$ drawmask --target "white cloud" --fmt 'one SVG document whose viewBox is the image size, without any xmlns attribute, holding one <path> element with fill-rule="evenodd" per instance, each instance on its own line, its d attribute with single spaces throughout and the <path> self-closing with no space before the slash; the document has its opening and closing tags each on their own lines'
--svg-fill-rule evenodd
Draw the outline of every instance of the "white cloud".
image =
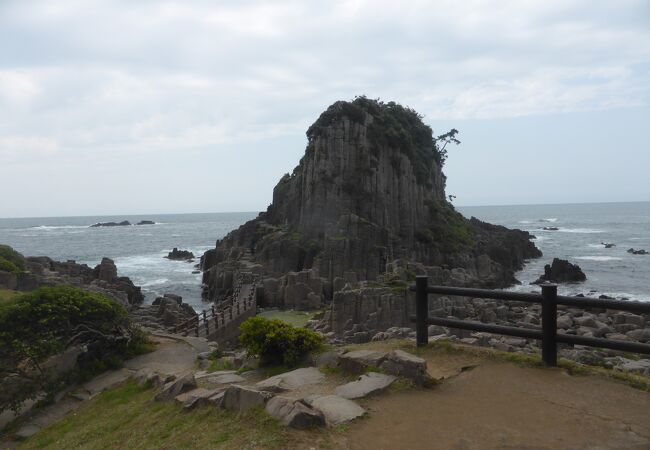
<svg viewBox="0 0 650 450">
<path fill-rule="evenodd" d="M 90 162 L 123 159 L 135 154 L 201 152 L 208 153 L 231 152 L 240 145 L 275 139 L 295 140 L 329 103 L 361 94 L 402 102 L 422 112 L 430 119 L 508 118 L 646 105 L 649 101 L 650 33 L 650 8 L 644 0 L 615 2 L 576 0 L 554 1 L 423 1 L 358 0 L 325 2 L 288 0 L 211 2 L 99 0 L 93 1 L 30 1 L 6 0 L 0 3 L 0 55 L 0 159 L 14 162 L 16 153 L 35 156 L 34 163 L 52 164 L 79 159 Z"/>
</svg>

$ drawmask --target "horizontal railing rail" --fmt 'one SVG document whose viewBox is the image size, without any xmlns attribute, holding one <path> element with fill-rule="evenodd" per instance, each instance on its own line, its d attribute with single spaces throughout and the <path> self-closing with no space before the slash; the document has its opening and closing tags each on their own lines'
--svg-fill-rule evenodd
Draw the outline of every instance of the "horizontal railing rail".
<svg viewBox="0 0 650 450">
<path fill-rule="evenodd" d="M 416 314 L 410 318 L 416 325 L 416 342 L 419 347 L 428 344 L 427 325 L 433 325 L 542 340 L 542 359 L 547 366 L 557 366 L 557 344 L 561 343 L 611 349 L 650 355 L 650 344 L 557 333 L 557 306 L 561 305 L 574 307 L 618 310 L 646 314 L 650 314 L 650 303 L 605 299 L 596 299 L 580 297 L 557 296 L 557 285 L 549 284 L 541 285 L 541 294 L 469 288 L 464 288 L 428 285 L 428 276 L 417 276 L 415 285 L 409 289 L 416 293 Z M 430 317 L 428 311 L 428 294 L 448 295 L 521 302 L 536 303 L 542 305 L 541 330 L 438 317 Z"/>
</svg>

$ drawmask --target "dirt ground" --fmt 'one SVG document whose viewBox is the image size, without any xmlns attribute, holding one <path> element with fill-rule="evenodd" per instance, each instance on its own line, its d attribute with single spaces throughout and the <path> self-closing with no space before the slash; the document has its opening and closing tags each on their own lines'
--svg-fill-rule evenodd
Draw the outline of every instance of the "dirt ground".
<svg viewBox="0 0 650 450">
<path fill-rule="evenodd" d="M 395 392 L 369 399 L 364 406 L 369 410 L 369 417 L 351 425 L 341 446 L 351 449 L 463 449 L 650 449 L 650 393 L 637 390 L 622 383 L 595 376 L 571 376 L 561 369 L 524 368 L 510 363 L 475 359 L 470 356 L 447 356 L 443 358 L 429 357 L 429 371 L 436 376 L 444 375 L 450 377 L 435 388 Z M 460 367 L 475 366 L 459 372 Z"/>
</svg>

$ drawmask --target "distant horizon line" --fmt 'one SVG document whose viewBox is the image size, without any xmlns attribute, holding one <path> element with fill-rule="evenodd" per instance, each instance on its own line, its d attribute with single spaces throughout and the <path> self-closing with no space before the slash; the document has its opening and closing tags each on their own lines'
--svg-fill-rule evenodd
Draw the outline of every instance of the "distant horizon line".
<svg viewBox="0 0 650 450">
<path fill-rule="evenodd" d="M 33 216 L 11 217 L 0 217 L 0 220 L 11 219 L 42 219 L 65 218 L 103 217 L 128 217 L 151 216 L 191 215 L 210 214 L 244 214 L 259 213 L 264 212 L 261 210 L 251 210 L 247 211 L 223 211 L 201 212 L 181 212 L 151 213 L 97 214 L 71 215 L 57 216 Z M 479 208 L 502 207 L 531 206 L 555 206 L 582 205 L 617 204 L 649 203 L 650 200 L 640 200 L 638 201 L 616 201 L 594 202 L 579 202 L 557 203 L 529 203 L 507 204 L 473 205 L 452 205 L 456 208 Z"/>
</svg>

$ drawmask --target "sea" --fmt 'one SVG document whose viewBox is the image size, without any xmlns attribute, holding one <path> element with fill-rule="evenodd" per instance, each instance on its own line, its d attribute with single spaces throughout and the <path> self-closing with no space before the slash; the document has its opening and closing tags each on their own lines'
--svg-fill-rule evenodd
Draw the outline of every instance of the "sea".
<svg viewBox="0 0 650 450">
<path fill-rule="evenodd" d="M 34 256 L 46 255 L 56 260 L 72 260 L 94 267 L 105 257 L 114 259 L 119 275 L 130 277 L 136 285 L 141 286 L 147 303 L 165 293 L 179 294 L 198 311 L 206 307 L 201 298 L 201 274 L 194 273 L 200 256 L 230 231 L 257 216 L 257 212 L 138 215 L 35 218 L 0 218 L 0 243 L 9 245 L 25 255 Z M 545 256 L 529 261 L 515 277 L 522 283 L 510 289 L 520 291 L 539 291 L 539 287 L 529 284 L 543 273 L 545 264 L 549 264 L 555 256 L 579 265 L 587 275 L 587 282 L 560 286 L 559 292 L 564 295 L 583 294 L 596 297 L 602 295 L 650 302 L 650 255 L 632 255 L 626 251 L 630 248 L 650 250 L 650 202 L 621 203 L 495 206 L 458 207 L 459 212 L 468 217 L 474 216 L 488 222 L 528 231 L 535 236 L 534 241 Z M 194 262 L 174 261 L 164 258 L 174 247 L 192 251 L 197 258 Z M 156 225 L 142 225 L 94 228 L 89 226 L 99 222 L 119 222 L 124 220 L 134 223 L 144 220 L 154 221 Z M 604 243 L 616 244 L 606 249 Z M 558 229 L 544 230 L 545 226 Z"/>
</svg>

